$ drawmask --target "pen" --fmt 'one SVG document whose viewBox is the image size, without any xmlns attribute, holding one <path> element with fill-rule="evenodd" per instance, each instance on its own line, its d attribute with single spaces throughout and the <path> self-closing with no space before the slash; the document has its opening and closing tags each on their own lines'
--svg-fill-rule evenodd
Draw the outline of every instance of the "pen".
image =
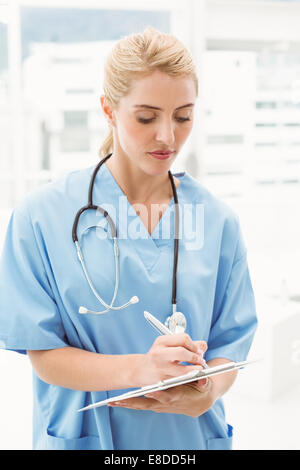
<svg viewBox="0 0 300 470">
<path fill-rule="evenodd" d="M 172 334 L 173 334 L 170 329 L 169 329 L 156 318 L 150 313 L 146 311 L 144 311 L 144 316 L 151 326 L 157 330 L 161 335 Z"/>
<path fill-rule="evenodd" d="M 172 334 L 173 334 L 170 329 L 169 329 L 163 324 L 155 317 L 150 313 L 146 311 L 144 311 L 144 316 L 145 318 L 153 328 L 155 328 L 161 335 Z M 207 369 L 209 368 L 205 362 L 203 368 Z"/>
</svg>

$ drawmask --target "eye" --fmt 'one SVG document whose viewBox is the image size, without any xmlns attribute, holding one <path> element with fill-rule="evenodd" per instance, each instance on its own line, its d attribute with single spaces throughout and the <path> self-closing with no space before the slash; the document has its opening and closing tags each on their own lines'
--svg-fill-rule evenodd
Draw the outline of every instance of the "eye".
<svg viewBox="0 0 300 470">
<path fill-rule="evenodd" d="M 192 119 L 188 118 L 178 118 L 176 119 L 180 122 L 190 121 Z"/>
<path fill-rule="evenodd" d="M 152 122 L 154 119 L 154 118 L 149 119 L 139 118 L 138 117 L 138 121 L 145 124 Z"/>
<path fill-rule="evenodd" d="M 146 119 L 142 118 L 138 118 L 138 121 L 144 124 L 147 124 L 153 121 L 156 118 Z M 177 121 L 181 123 L 192 120 L 189 118 L 176 118 Z"/>
</svg>

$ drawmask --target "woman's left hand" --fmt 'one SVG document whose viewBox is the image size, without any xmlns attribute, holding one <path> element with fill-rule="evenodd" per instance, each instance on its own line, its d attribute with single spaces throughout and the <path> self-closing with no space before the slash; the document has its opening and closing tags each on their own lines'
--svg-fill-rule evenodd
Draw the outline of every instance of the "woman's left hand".
<svg viewBox="0 0 300 470">
<path fill-rule="evenodd" d="M 168 413 L 183 414 L 195 418 L 206 412 L 213 404 L 215 402 L 212 391 L 212 383 L 210 379 L 206 378 L 191 383 L 178 386 L 162 391 L 158 391 L 146 395 L 146 398 L 136 397 L 138 398 L 131 398 L 117 402 L 111 402 L 108 406 L 115 407 L 120 407 L 138 410 L 149 410 L 158 413 Z"/>
</svg>

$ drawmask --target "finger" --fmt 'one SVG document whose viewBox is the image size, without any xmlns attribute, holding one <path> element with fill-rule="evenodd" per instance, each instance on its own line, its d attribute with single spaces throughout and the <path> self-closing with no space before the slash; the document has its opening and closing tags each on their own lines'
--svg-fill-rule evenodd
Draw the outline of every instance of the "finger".
<svg viewBox="0 0 300 470">
<path fill-rule="evenodd" d="M 197 386 L 204 389 L 207 388 L 209 381 L 209 379 L 208 378 L 204 378 L 197 381 Z"/>
<path fill-rule="evenodd" d="M 210 378 L 203 378 L 205 379 L 201 379 L 193 383 L 196 389 L 202 393 L 207 392 L 210 387 L 211 383 L 209 379 Z"/>
<path fill-rule="evenodd" d="M 197 349 L 198 349 L 197 345 L 195 344 L 187 333 L 177 333 L 179 334 L 169 335 L 164 335 L 157 338 L 156 342 L 170 347 L 175 346 L 181 346 L 195 353 L 197 353 Z"/>
<path fill-rule="evenodd" d="M 203 366 L 201 365 L 188 366 L 184 365 L 176 364 L 170 364 L 169 368 L 168 366 L 168 372 L 169 370 L 170 377 L 164 377 L 167 378 L 171 378 L 179 376 L 184 375 L 192 371 L 196 371 L 201 372 L 199 371 L 203 370 Z"/>
<path fill-rule="evenodd" d="M 203 370 L 205 368 L 201 365 L 188 366 L 174 363 L 170 363 L 168 366 L 168 374 L 161 377 L 161 380 L 164 380 L 177 377 L 182 376 L 190 372 L 195 371 L 199 372 Z"/>
<path fill-rule="evenodd" d="M 130 398 L 132 399 L 121 400 L 119 403 L 118 401 L 109 403 L 110 406 L 123 407 L 127 408 L 142 409 L 149 409 L 155 404 L 155 400 L 154 399 L 138 398 Z"/>
<path fill-rule="evenodd" d="M 166 390 L 168 391 L 160 391 L 149 393 L 147 396 L 151 399 L 162 404 L 167 404 L 171 402 L 174 398 L 170 392 L 170 390 Z"/>
<path fill-rule="evenodd" d="M 188 362 L 194 364 L 199 364 L 203 366 L 205 362 L 202 356 L 202 354 L 195 353 L 188 350 L 181 346 L 176 346 L 178 347 L 171 347 L 166 349 L 163 354 L 164 354 L 164 358 L 170 362 L 178 361 L 179 362 Z"/>
<path fill-rule="evenodd" d="M 199 353 L 200 352 L 203 355 L 207 350 L 208 347 L 206 342 L 201 340 L 198 340 L 193 342 L 197 345 L 197 349 Z"/>
</svg>

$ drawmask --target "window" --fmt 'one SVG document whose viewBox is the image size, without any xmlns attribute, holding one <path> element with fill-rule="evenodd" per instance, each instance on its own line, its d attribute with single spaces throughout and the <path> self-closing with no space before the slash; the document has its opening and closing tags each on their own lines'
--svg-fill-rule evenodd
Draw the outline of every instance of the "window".
<svg viewBox="0 0 300 470">
<path fill-rule="evenodd" d="M 106 134 L 107 125 L 100 111 L 99 95 L 101 91 L 103 66 L 106 55 L 117 39 L 143 29 L 150 25 L 168 33 L 170 29 L 172 1 L 165 8 L 162 4 L 151 10 L 150 1 L 145 9 L 137 3 L 136 9 L 116 9 L 111 1 L 112 9 L 97 8 L 102 2 L 93 2 L 97 6 L 93 8 L 86 7 L 83 0 L 75 2 L 65 2 L 66 7 L 48 7 L 38 6 L 39 2 L 31 2 L 37 6 L 28 6 L 25 2 L 16 2 L 20 18 L 20 31 L 14 31 L 15 37 L 21 36 L 21 51 L 17 40 L 13 41 L 10 50 L 13 57 L 21 56 L 21 72 L 16 65 L 17 76 L 12 86 L 22 82 L 22 90 L 12 90 L 12 96 L 22 95 L 19 102 L 25 103 L 26 108 L 15 111 L 23 122 L 16 127 L 19 149 L 12 148 L 7 130 L 8 122 L 4 127 L 2 99 L 7 87 L 8 74 L 7 69 L 7 25 L 2 22 L 2 6 L 0 6 L 0 130 L 2 138 L 0 140 L 0 182 L 7 175 L 4 186 L 11 184 L 13 175 L 16 199 L 11 199 L 11 191 L 7 190 L 9 201 L 2 197 L 3 204 L 10 206 L 31 188 L 33 178 L 38 185 L 74 169 L 88 166 L 98 161 L 98 150 Z M 14 174 L 16 170 L 13 165 L 18 168 L 18 179 Z M 18 25 L 18 21 L 12 21 L 14 28 Z M 7 122 L 9 118 L 9 113 L 5 113 Z"/>
<path fill-rule="evenodd" d="M 64 114 L 64 127 L 66 128 L 83 127 L 87 127 L 88 123 L 88 112 L 86 111 L 65 111 Z"/>
<path fill-rule="evenodd" d="M 256 108 L 261 109 L 273 109 L 277 108 L 277 103 L 275 102 L 256 102 Z"/>
<path fill-rule="evenodd" d="M 64 111 L 64 128 L 62 132 L 60 137 L 61 149 L 62 152 L 88 152 L 90 149 L 89 141 L 88 120 L 88 111 Z"/>
</svg>

